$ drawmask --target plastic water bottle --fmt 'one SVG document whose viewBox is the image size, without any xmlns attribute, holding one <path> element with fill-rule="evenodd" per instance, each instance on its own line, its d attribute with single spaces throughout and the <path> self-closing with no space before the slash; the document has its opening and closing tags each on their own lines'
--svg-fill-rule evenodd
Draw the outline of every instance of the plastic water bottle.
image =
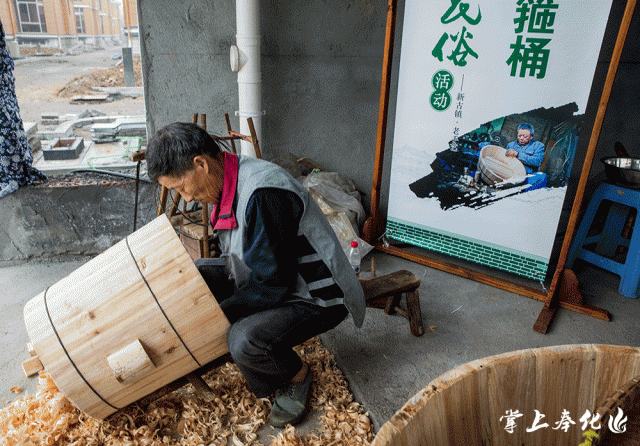
<svg viewBox="0 0 640 446">
<path fill-rule="evenodd" d="M 349 256 L 349 261 L 355 272 L 358 277 L 360 273 L 360 268 L 361 260 L 358 241 L 352 241 L 350 247 Z"/>
</svg>

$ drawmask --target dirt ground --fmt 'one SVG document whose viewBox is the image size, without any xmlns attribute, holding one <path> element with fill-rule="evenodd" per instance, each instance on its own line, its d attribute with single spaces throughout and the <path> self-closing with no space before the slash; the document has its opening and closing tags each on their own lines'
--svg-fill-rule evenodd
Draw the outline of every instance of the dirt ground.
<svg viewBox="0 0 640 446">
<path fill-rule="evenodd" d="M 110 68 L 101 69 L 75 78 L 68 83 L 58 92 L 58 96 L 66 98 L 73 98 L 74 96 L 95 94 L 101 92 L 95 87 L 116 87 L 125 85 L 124 72 L 121 64 Z M 141 62 L 139 57 L 134 57 L 133 62 L 135 86 L 142 87 L 142 81 Z"/>
<path fill-rule="evenodd" d="M 94 86 L 112 87 L 125 85 L 121 59 L 122 47 L 114 46 L 74 55 L 31 55 L 15 61 L 16 93 L 23 121 L 40 123 L 40 118 L 43 113 L 56 113 L 62 115 L 71 113 L 79 114 L 87 110 L 95 110 L 108 115 L 144 115 L 145 111 L 144 97 L 140 96 L 136 98 L 125 97 L 119 100 L 109 102 L 85 104 L 71 104 L 71 96 L 91 94 Z M 137 86 L 142 86 L 141 67 L 138 53 L 134 47 L 134 72 Z"/>
</svg>

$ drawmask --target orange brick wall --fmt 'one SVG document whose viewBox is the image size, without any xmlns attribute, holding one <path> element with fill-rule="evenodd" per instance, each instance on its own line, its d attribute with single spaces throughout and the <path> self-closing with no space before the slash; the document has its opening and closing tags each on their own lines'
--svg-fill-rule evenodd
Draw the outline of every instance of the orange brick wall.
<svg viewBox="0 0 640 446">
<path fill-rule="evenodd" d="M 91 36 L 107 35 L 118 36 L 122 35 L 121 23 L 123 12 L 119 5 L 109 0 L 102 0 L 102 10 L 98 11 L 98 0 L 73 1 L 63 0 L 43 0 L 47 31 L 46 35 L 53 36 L 76 35 L 75 13 L 73 5 L 87 5 L 91 8 L 83 9 L 85 16 L 85 34 Z M 17 23 L 12 0 L 0 0 L 0 18 L 6 34 L 11 37 L 16 31 L 20 35 Z M 130 8 L 131 26 L 138 26 L 136 0 L 124 0 Z M 103 23 L 102 34 L 99 22 Z M 35 33 L 23 33 L 29 35 L 39 35 Z M 101 17 L 100 12 L 109 15 Z"/>
</svg>

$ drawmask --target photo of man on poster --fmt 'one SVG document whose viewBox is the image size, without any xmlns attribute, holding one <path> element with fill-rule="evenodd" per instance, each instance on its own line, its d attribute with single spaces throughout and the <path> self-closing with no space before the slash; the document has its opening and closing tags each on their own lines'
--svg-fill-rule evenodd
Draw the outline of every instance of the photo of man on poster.
<svg viewBox="0 0 640 446">
<path fill-rule="evenodd" d="M 506 147 L 506 157 L 515 157 L 523 163 L 527 174 L 529 174 L 537 172 L 544 159 L 545 153 L 545 145 L 534 139 L 534 129 L 532 124 L 524 123 L 518 126 L 516 140 L 509 143 Z"/>
</svg>

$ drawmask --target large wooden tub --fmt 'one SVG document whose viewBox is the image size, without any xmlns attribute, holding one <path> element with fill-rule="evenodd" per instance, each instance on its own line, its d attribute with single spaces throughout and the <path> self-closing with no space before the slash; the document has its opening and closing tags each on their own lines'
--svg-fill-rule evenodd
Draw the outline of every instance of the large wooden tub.
<svg viewBox="0 0 640 446">
<path fill-rule="evenodd" d="M 23 310 L 28 334 L 39 359 L 58 387 L 76 407 L 92 417 L 103 418 L 221 356 L 228 351 L 226 339 L 229 323 L 177 236 L 166 216 L 162 215 L 107 250 L 29 301 Z"/>
<path fill-rule="evenodd" d="M 371 446 L 475 446 L 538 445 L 543 446 L 578 445 L 584 442 L 581 418 L 588 410 L 592 414 L 618 388 L 640 373 L 640 349 L 632 347 L 585 344 L 523 350 L 480 359 L 455 368 L 431 382 L 400 409 L 380 430 Z M 555 424 L 563 419 L 564 412 L 575 422 L 565 430 Z M 526 430 L 545 423 L 549 426 L 528 432 Z M 515 426 L 506 430 L 511 415 Z M 536 421 L 536 410 L 545 417 Z"/>
<path fill-rule="evenodd" d="M 482 148 L 479 155 L 478 166 L 483 181 L 489 185 L 493 185 L 504 181 L 508 181 L 516 183 L 524 180 L 526 176 L 526 171 L 521 161 L 515 157 L 511 156 L 506 156 L 506 149 L 493 145 L 487 145 Z"/>
</svg>

